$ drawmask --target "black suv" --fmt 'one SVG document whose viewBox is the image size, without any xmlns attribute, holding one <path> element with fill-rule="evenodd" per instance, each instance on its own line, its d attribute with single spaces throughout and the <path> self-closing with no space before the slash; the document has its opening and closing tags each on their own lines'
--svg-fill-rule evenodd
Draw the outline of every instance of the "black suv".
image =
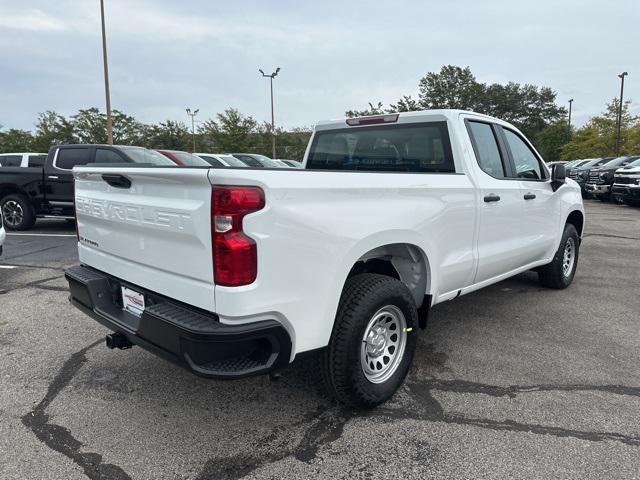
<svg viewBox="0 0 640 480">
<path fill-rule="evenodd" d="M 587 180 L 584 187 L 586 191 L 602 201 L 610 200 L 611 195 L 611 189 L 614 182 L 614 175 L 617 169 L 621 168 L 631 163 L 640 158 L 640 156 L 622 156 L 609 161 L 609 162 L 594 167 L 589 170 Z"/>
</svg>

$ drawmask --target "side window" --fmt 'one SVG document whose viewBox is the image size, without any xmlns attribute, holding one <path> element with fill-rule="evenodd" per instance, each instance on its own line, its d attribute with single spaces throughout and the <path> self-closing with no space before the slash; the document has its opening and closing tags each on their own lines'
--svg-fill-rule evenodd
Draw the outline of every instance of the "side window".
<svg viewBox="0 0 640 480">
<path fill-rule="evenodd" d="M 475 153 L 480 167 L 483 171 L 492 176 L 498 178 L 505 178 L 504 166 L 498 145 L 492 126 L 487 123 L 473 121 L 469 121 L 468 124 L 470 133 L 473 141 Z"/>
<path fill-rule="evenodd" d="M 95 163 L 122 163 L 127 161 L 116 152 L 111 150 L 102 148 L 97 148 L 95 156 Z"/>
<path fill-rule="evenodd" d="M 30 155 L 28 158 L 28 166 L 31 167 L 42 167 L 45 165 L 46 155 Z"/>
<path fill-rule="evenodd" d="M 545 175 L 543 170 L 537 157 L 529 147 L 522 139 L 519 135 L 507 129 L 503 129 L 508 147 L 511 152 L 515 166 L 516 176 L 519 178 L 537 180 L 544 179 Z"/>
<path fill-rule="evenodd" d="M 4 156 L 0 156 L 0 166 L 5 167 L 20 167 L 21 165 L 22 159 L 22 155 L 8 155 Z"/>
<path fill-rule="evenodd" d="M 90 153 L 89 148 L 62 148 L 58 151 L 58 155 L 56 161 L 56 167 L 62 169 L 70 170 L 77 165 L 85 165 L 91 162 Z"/>
</svg>

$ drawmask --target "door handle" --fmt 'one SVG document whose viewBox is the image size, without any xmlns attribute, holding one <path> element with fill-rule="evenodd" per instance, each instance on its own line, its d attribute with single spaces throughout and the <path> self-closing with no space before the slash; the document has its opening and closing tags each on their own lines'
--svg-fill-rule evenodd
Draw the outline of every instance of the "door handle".
<svg viewBox="0 0 640 480">
<path fill-rule="evenodd" d="M 487 202 L 495 202 L 500 201 L 500 196 L 495 194 L 491 194 L 484 196 L 484 201 Z"/>
<path fill-rule="evenodd" d="M 536 195 L 530 192 L 529 192 L 525 194 L 524 197 L 525 200 L 531 200 L 536 198 Z"/>
<path fill-rule="evenodd" d="M 123 175 L 117 174 L 102 174 L 102 179 L 107 183 L 112 186 L 116 188 L 120 188 L 127 189 L 131 187 L 131 182 L 128 178 Z"/>
<path fill-rule="evenodd" d="M 49 174 L 48 179 L 57 179 L 55 180 L 59 179 L 59 177 L 54 175 L 50 175 Z"/>
</svg>

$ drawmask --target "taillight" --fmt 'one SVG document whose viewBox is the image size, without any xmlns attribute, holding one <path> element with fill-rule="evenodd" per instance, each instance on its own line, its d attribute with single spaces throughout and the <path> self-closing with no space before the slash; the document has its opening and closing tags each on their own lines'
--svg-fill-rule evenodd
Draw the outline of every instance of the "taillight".
<svg viewBox="0 0 640 480">
<path fill-rule="evenodd" d="M 212 242 L 215 284 L 223 286 L 238 286 L 250 284 L 257 278 L 257 247 L 255 241 L 243 233 L 243 216 L 261 209 L 265 206 L 264 193 L 259 187 L 215 185 L 212 188 Z"/>
<path fill-rule="evenodd" d="M 77 241 L 79 242 L 80 239 L 79 234 L 79 230 L 78 223 L 76 206 L 75 201 L 75 178 L 74 176 L 73 183 L 73 198 L 74 200 L 73 205 L 75 225 Z"/>
</svg>

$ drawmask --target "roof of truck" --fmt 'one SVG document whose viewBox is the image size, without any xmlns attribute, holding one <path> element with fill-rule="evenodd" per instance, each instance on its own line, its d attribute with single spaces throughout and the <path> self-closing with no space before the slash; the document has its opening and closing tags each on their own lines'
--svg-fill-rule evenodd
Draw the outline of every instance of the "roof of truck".
<svg viewBox="0 0 640 480">
<path fill-rule="evenodd" d="M 471 115 L 500 123 L 506 123 L 497 118 L 480 113 L 466 110 L 454 109 L 433 109 L 429 110 L 424 110 L 408 112 L 391 113 L 359 117 L 356 118 L 368 118 L 394 115 L 398 115 L 398 119 L 396 123 L 414 123 L 426 120 L 432 121 L 439 120 L 456 119 L 461 114 Z M 316 125 L 316 130 L 321 130 L 339 128 L 344 128 L 347 118 L 339 118 L 341 119 L 321 120 Z"/>
</svg>

